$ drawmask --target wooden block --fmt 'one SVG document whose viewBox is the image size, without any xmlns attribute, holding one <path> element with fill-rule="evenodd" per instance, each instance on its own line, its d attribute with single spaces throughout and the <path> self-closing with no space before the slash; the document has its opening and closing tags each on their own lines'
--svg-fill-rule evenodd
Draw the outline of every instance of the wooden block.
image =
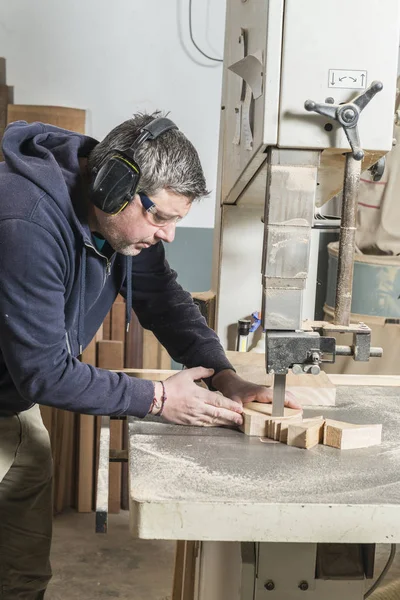
<svg viewBox="0 0 400 600">
<path fill-rule="evenodd" d="M 382 428 L 382 424 L 363 425 L 365 424 L 354 424 L 327 419 L 325 422 L 323 444 L 334 447 L 342 450 L 349 449 L 363 448 L 381 444 Z"/>
<path fill-rule="evenodd" d="M 243 422 L 239 429 L 248 436 L 268 437 L 268 431 L 267 427 L 268 425 L 269 419 L 268 415 L 248 409 L 247 407 L 244 407 L 242 415 L 243 415 Z"/>
<path fill-rule="evenodd" d="M 285 409 L 284 417 L 272 418 L 272 405 L 252 402 L 245 405 L 243 411 L 243 423 L 239 430 L 243 431 L 246 435 L 252 436 L 277 438 L 277 430 L 275 425 L 275 421 L 282 422 L 282 421 L 301 418 L 302 410 L 286 408 Z M 253 410 L 254 406 L 256 406 L 257 410 Z"/>
<path fill-rule="evenodd" d="M 293 393 L 300 405 L 305 406 L 334 406 L 336 398 L 336 387 L 325 372 L 321 371 L 319 375 L 303 374 L 299 375 L 295 375 L 291 372 L 288 373 L 286 382 L 287 390 Z M 273 375 L 266 375 L 265 362 L 265 354 L 261 353 L 241 352 L 227 351 L 226 355 L 235 368 L 238 375 L 247 380 L 260 385 L 265 385 L 271 387 L 273 384 Z"/>
<path fill-rule="evenodd" d="M 287 435 L 287 445 L 305 449 L 309 449 L 323 442 L 324 422 L 323 417 L 317 417 L 312 419 L 306 419 L 299 423 L 289 423 Z"/>
<path fill-rule="evenodd" d="M 117 370 L 122 368 L 124 357 L 124 343 L 120 341 L 108 340 L 97 341 L 97 366 L 101 368 L 108 369 L 113 369 Z"/>
<path fill-rule="evenodd" d="M 319 375 L 306 374 L 300 375 L 289 374 L 287 378 L 287 390 L 293 393 L 298 403 L 302 406 L 336 406 L 336 386 L 330 381 L 329 377 L 325 372 L 321 371 Z"/>
<path fill-rule="evenodd" d="M 302 414 L 298 414 L 300 415 L 294 416 L 289 420 L 288 420 L 281 422 L 279 430 L 279 436 L 278 440 L 282 443 L 287 443 L 288 432 L 288 428 L 289 424 L 294 423 L 301 422 L 302 420 Z"/>
<path fill-rule="evenodd" d="M 81 133 L 85 133 L 85 129 L 86 111 L 81 109 L 53 106 L 21 105 L 13 104 L 8 107 L 8 123 L 20 120 L 24 120 L 30 123 L 38 121 L 51 124 L 69 130 Z"/>
<path fill-rule="evenodd" d="M 216 298 L 216 294 L 210 290 L 206 292 L 193 292 L 192 296 L 195 303 L 199 308 L 201 313 L 206 320 L 208 326 L 213 329 L 215 328 L 215 320 Z"/>
</svg>

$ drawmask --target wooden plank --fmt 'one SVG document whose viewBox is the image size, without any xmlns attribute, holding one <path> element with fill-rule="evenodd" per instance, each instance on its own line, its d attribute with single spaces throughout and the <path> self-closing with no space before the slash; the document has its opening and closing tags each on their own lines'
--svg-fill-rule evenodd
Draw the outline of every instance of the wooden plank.
<svg viewBox="0 0 400 600">
<path fill-rule="evenodd" d="M 93 493 L 94 489 L 93 472 L 94 453 L 95 431 L 95 418 L 91 415 L 80 414 L 78 422 L 78 471 L 77 494 L 77 510 L 84 513 L 92 511 L 93 505 Z"/>
<path fill-rule="evenodd" d="M 173 584 L 172 600 L 194 600 L 195 588 L 196 556 L 197 558 L 198 542 L 192 541 L 182 541 L 178 540 L 176 550 L 175 564 Z"/>
<path fill-rule="evenodd" d="M 97 359 L 97 363 L 98 367 L 108 369 L 118 369 L 123 368 L 124 354 L 124 342 L 115 340 L 102 340 L 97 343 L 98 352 Z M 119 512 L 121 500 L 121 463 L 111 463 L 109 477 L 109 512 L 114 513 Z M 118 450 L 122 449 L 123 426 L 122 421 L 116 420 L 111 420 L 110 427 L 110 440 L 111 448 Z"/>
<path fill-rule="evenodd" d="M 13 104 L 8 107 L 8 123 L 20 120 L 24 120 L 30 123 L 38 121 L 51 124 L 69 130 L 81 133 L 85 133 L 85 129 L 86 111 L 81 109 L 53 106 L 23 105 Z"/>
<path fill-rule="evenodd" d="M 4 84 L 0 84 L 0 142 L 1 142 L 7 123 L 8 105 L 12 104 L 13 98 L 13 88 L 9 86 Z M 0 147 L 0 161 L 5 160 L 1 151 L 1 144 Z"/>
<path fill-rule="evenodd" d="M 97 341 L 97 366 L 101 368 L 113 370 L 118 370 L 123 367 L 124 351 L 124 345 L 122 341 L 106 340 Z"/>
<path fill-rule="evenodd" d="M 77 445 L 77 482 L 76 507 L 78 512 L 91 512 L 93 508 L 94 480 L 95 440 L 95 416 L 80 414 L 78 418 Z M 96 366 L 96 335 L 89 344 L 82 354 L 82 362 Z"/>
<path fill-rule="evenodd" d="M 109 513 L 119 513 L 121 506 L 121 478 L 122 472 L 121 463 L 110 463 L 109 497 Z M 123 421 L 119 420 L 111 420 L 110 425 L 110 448 L 114 450 L 122 450 L 123 428 Z"/>
<path fill-rule="evenodd" d="M 74 414 L 68 411 L 59 410 L 57 421 L 57 442 L 56 446 L 55 475 L 54 504 L 55 512 L 60 513 L 67 505 L 66 499 L 68 498 L 69 492 L 70 479 L 72 455 L 73 437 Z"/>
<path fill-rule="evenodd" d="M 52 407 L 41 405 L 40 407 L 40 411 L 43 423 L 49 434 L 50 439 L 51 441 L 52 435 L 52 424 L 53 420 L 52 417 L 52 413 L 54 409 Z"/>
<path fill-rule="evenodd" d="M 82 362 L 93 365 L 94 367 L 96 364 L 96 341 L 94 337 L 92 340 L 82 353 Z"/>
<path fill-rule="evenodd" d="M 171 367 L 171 360 L 166 350 L 158 341 L 154 334 L 148 330 L 143 330 L 143 368 L 148 369 L 166 369 Z"/>
<path fill-rule="evenodd" d="M 396 375 L 371 375 L 349 374 L 329 374 L 328 377 L 333 384 L 337 386 L 343 385 L 344 386 L 368 386 L 391 387 L 400 387 L 400 376 Z"/>
<path fill-rule="evenodd" d="M 354 424 L 327 419 L 325 422 L 323 444 L 343 450 L 350 449 L 364 448 L 381 444 L 382 428 L 382 424 L 374 424 L 370 425 L 362 424 Z"/>
<path fill-rule="evenodd" d="M 103 322 L 102 329 L 102 340 L 110 340 L 111 338 L 111 310 L 106 316 Z"/>
<path fill-rule="evenodd" d="M 0 57 L 0 85 L 5 85 L 6 83 L 6 60 L 4 57 Z"/>
<path fill-rule="evenodd" d="M 126 309 L 125 302 L 115 301 L 112 307 L 111 312 L 111 320 L 110 339 L 125 342 L 126 324 Z"/>
<path fill-rule="evenodd" d="M 125 361 L 124 366 L 127 368 L 143 368 L 143 330 L 134 311 L 132 311 L 132 316 L 129 330 L 126 334 L 125 339 Z"/>
<path fill-rule="evenodd" d="M 148 330 L 143 330 L 143 368 L 151 369 L 155 369 L 159 368 L 158 361 L 159 351 L 158 347 L 159 343 L 158 341 L 152 332 Z"/>
<path fill-rule="evenodd" d="M 183 589 L 184 585 L 184 578 L 185 554 L 186 542 L 178 539 L 176 546 L 175 562 L 174 571 L 173 583 L 172 600 L 182 600 Z"/>
<path fill-rule="evenodd" d="M 322 416 L 310 419 L 306 419 L 299 423 L 289 423 L 287 435 L 287 446 L 293 446 L 304 449 L 309 449 L 323 442 L 324 426 L 324 420 Z"/>
<path fill-rule="evenodd" d="M 327 374 L 321 371 L 319 375 L 305 374 L 295 375 L 291 372 L 288 373 L 286 383 L 287 390 L 292 392 L 301 406 L 334 406 L 336 402 L 336 387 Z M 265 354 L 261 353 L 241 352 L 227 351 L 226 355 L 235 368 L 238 375 L 247 380 L 260 385 L 273 386 L 273 375 L 267 375 L 265 365 Z"/>
<path fill-rule="evenodd" d="M 103 324 L 102 324 L 96 333 L 94 338 L 96 342 L 99 341 L 101 341 L 103 338 Z"/>
<path fill-rule="evenodd" d="M 68 442 L 68 448 L 66 460 L 66 484 L 64 498 L 64 508 L 69 508 L 75 506 L 77 489 L 76 477 L 75 474 L 76 468 L 77 446 L 76 442 L 77 424 L 77 419 L 78 415 L 67 410 Z"/>
<path fill-rule="evenodd" d="M 121 510 L 129 510 L 129 468 L 128 463 L 124 462 L 121 465 Z M 129 442 L 128 421 L 124 419 L 123 423 L 122 440 L 122 448 L 128 453 Z"/>
</svg>

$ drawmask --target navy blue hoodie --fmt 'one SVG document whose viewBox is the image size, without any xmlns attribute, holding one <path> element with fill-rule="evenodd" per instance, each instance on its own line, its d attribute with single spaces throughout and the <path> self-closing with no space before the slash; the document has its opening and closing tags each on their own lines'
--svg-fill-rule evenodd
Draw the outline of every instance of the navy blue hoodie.
<svg viewBox="0 0 400 600">
<path fill-rule="evenodd" d="M 132 378 L 122 373 L 114 373 L 82 363 L 77 358 L 93 337 L 110 309 L 118 293 L 122 294 L 132 306 L 142 326 L 153 331 L 174 359 L 189 367 L 198 366 L 212 367 L 217 371 L 231 367 L 215 334 L 207 325 L 190 296 L 176 281 L 176 274 L 168 265 L 161 242 L 143 251 L 136 257 L 125 257 L 116 253 L 108 259 L 96 250 L 86 219 L 83 197 L 83 183 L 79 166 L 79 157 L 86 157 L 97 142 L 89 137 L 39 123 L 28 124 L 19 120 L 8 127 L 3 138 L 4 163 L 0 163 L 0 410 L 23 411 L 37 403 L 89 414 L 134 415 L 141 417 L 147 415 L 153 396 L 153 384 L 149 381 Z"/>
</svg>

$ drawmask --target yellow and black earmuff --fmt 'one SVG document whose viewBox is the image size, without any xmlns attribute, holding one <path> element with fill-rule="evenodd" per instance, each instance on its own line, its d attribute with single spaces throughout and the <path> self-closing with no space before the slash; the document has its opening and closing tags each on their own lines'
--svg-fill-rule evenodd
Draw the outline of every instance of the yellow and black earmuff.
<svg viewBox="0 0 400 600">
<path fill-rule="evenodd" d="M 179 128 L 170 119 L 163 117 L 158 117 L 142 128 L 138 136 L 130 148 L 124 152 L 116 149 L 111 157 L 101 168 L 96 174 L 91 186 L 90 193 L 90 198 L 94 205 L 103 211 L 109 214 L 117 214 L 123 210 L 134 198 L 141 174 L 140 169 L 135 160 L 135 153 L 140 146 L 146 141 L 155 139 L 169 130 Z"/>
</svg>

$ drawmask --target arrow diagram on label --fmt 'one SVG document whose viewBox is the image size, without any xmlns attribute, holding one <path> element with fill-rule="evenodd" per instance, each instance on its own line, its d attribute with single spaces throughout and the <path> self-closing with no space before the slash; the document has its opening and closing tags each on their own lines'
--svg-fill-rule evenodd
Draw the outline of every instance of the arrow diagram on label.
<svg viewBox="0 0 400 600">
<path fill-rule="evenodd" d="M 335 85 L 334 71 L 333 73 L 332 71 L 332 78 L 331 85 Z"/>
<path fill-rule="evenodd" d="M 343 76 L 345 77 L 339 78 L 339 81 L 341 82 L 345 79 L 347 79 L 347 76 Z"/>
<path fill-rule="evenodd" d="M 358 80 L 356 78 L 350 77 L 350 80 L 351 78 L 353 82 L 356 82 Z"/>
<path fill-rule="evenodd" d="M 361 81 L 362 87 L 364 84 L 364 80 L 365 76 L 363 73 L 361 76 Z"/>
</svg>

